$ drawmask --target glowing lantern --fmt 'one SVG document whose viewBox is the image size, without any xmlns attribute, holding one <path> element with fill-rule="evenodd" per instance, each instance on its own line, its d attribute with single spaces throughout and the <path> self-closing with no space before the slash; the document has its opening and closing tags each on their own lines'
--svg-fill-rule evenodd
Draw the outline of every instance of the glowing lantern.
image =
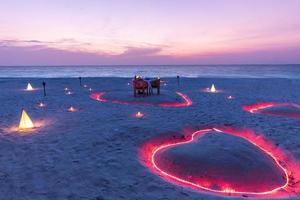
<svg viewBox="0 0 300 200">
<path fill-rule="evenodd" d="M 229 100 L 234 99 L 234 97 L 230 95 L 230 96 L 227 97 L 227 99 L 231 99 Z"/>
<path fill-rule="evenodd" d="M 34 125 L 32 121 L 28 115 L 25 110 L 22 110 L 21 118 L 20 121 L 19 125 L 19 129 L 21 129 L 21 130 L 34 128 Z"/>
<path fill-rule="evenodd" d="M 86 84 L 82 86 L 85 88 L 88 86 Z"/>
<path fill-rule="evenodd" d="M 135 115 L 136 118 L 143 118 L 144 116 L 145 115 L 141 112 L 137 112 Z"/>
<path fill-rule="evenodd" d="M 41 107 L 45 107 L 46 105 L 42 102 L 40 102 L 38 106 Z"/>
<path fill-rule="evenodd" d="M 92 88 L 89 88 L 89 91 L 92 91 Z"/>
<path fill-rule="evenodd" d="M 30 91 L 34 90 L 31 84 L 29 83 L 28 82 L 26 90 L 29 91 Z"/>
<path fill-rule="evenodd" d="M 76 112 L 76 109 L 72 106 L 70 107 L 69 107 L 67 111 L 70 112 Z"/>
<path fill-rule="evenodd" d="M 210 89 L 210 92 L 215 93 L 216 92 L 216 88 L 215 87 L 213 83 Z"/>
<path fill-rule="evenodd" d="M 68 91 L 70 89 L 66 87 L 65 89 L 64 87 L 64 91 Z"/>
</svg>

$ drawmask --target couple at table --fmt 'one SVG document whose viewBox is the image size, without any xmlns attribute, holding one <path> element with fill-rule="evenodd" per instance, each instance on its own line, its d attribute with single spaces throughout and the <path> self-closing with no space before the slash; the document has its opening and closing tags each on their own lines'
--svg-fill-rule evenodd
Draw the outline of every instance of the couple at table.
<svg viewBox="0 0 300 200">
<path fill-rule="evenodd" d="M 160 80 L 159 76 L 158 78 L 151 79 L 147 78 L 144 79 L 140 76 L 135 76 L 133 80 L 133 89 L 135 98 L 138 94 L 142 94 L 143 96 L 147 95 L 148 96 L 153 94 L 153 88 L 157 89 L 157 93 L 159 96 L 160 92 Z"/>
</svg>

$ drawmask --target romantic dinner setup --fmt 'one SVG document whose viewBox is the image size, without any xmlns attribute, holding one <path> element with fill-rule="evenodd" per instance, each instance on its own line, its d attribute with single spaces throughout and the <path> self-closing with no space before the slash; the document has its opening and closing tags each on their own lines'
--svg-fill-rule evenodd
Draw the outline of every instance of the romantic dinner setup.
<svg viewBox="0 0 300 200">
<path fill-rule="evenodd" d="M 148 95 L 146 96 L 154 94 L 153 93 L 153 89 L 156 89 L 157 91 L 157 95 L 161 94 L 160 93 L 160 87 L 161 83 L 160 78 L 150 79 L 144 79 L 140 76 L 134 76 L 134 78 L 132 82 L 134 94 L 135 98 L 138 95 L 144 95 L 142 96 Z"/>
<path fill-rule="evenodd" d="M 253 0 L 249 1 L 227 0 L 210 1 L 204 0 L 165 1 L 137 0 L 106 1 L 30 0 L 22 1 L 1 0 L 0 13 L 0 193 L 0 200 L 225 200 L 263 200 L 300 200 L 300 17 L 300 0 Z"/>
</svg>

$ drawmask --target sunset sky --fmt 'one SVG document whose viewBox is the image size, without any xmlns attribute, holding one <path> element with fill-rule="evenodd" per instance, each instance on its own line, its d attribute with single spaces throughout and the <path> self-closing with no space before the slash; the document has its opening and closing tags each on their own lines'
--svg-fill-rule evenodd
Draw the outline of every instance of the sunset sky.
<svg viewBox="0 0 300 200">
<path fill-rule="evenodd" d="M 294 0 L 104 0 L 13 0 L 2 0 L 0 10 L 0 65 L 67 65 L 100 64 L 104 65 L 115 64 L 252 64 L 263 64 L 300 63 L 300 0 Z"/>
</svg>

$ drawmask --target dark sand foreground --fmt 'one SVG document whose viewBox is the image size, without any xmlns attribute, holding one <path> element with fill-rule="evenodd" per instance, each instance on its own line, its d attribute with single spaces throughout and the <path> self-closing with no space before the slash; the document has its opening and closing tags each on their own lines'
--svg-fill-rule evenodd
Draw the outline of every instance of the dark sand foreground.
<svg viewBox="0 0 300 200">
<path fill-rule="evenodd" d="M 89 86 L 95 91 L 104 91 L 109 92 L 109 98 L 124 98 L 125 95 L 132 94 L 131 86 L 126 85 L 131 79 L 119 78 L 84 78 L 82 84 L 87 84 L 87 88 L 80 87 L 77 79 L 45 79 L 47 86 L 47 97 L 43 99 L 42 90 L 28 92 L 23 90 L 29 81 L 35 87 L 41 87 L 42 79 L 0 79 L 0 148 L 0 199 L 98 199 L 131 199 L 162 199 L 166 200 L 185 199 L 226 199 L 227 197 L 218 196 L 208 193 L 199 192 L 169 183 L 151 172 L 139 160 L 139 148 L 146 141 L 154 137 L 172 132 L 179 132 L 186 127 L 229 126 L 251 129 L 258 133 L 262 134 L 280 148 L 291 153 L 296 159 L 300 160 L 300 120 L 283 117 L 251 114 L 241 109 L 242 105 L 252 104 L 271 101 L 282 102 L 300 103 L 300 80 L 278 79 L 182 79 L 179 87 L 175 79 L 165 79 L 167 85 L 162 88 L 162 99 L 181 100 L 175 95 L 175 91 L 180 91 L 188 95 L 193 102 L 191 107 L 168 107 L 133 105 L 123 105 L 98 102 L 90 98 Z M 28 134 L 21 134 L 12 130 L 12 126 L 18 126 L 21 108 L 26 110 L 33 120 L 45 122 L 43 126 Z M 201 92 L 204 88 L 209 87 L 213 83 L 224 92 L 214 94 Z M 131 116 L 138 110 L 146 114 L 145 118 L 137 119 Z M 80 110 L 71 114 L 65 110 L 71 105 Z M 36 107 L 39 101 L 44 101 L 48 105 L 44 108 Z M 75 94 L 67 96 L 64 91 L 66 86 Z M 226 99 L 229 95 L 234 96 L 232 100 Z M 156 97 L 149 101 L 160 101 Z"/>
</svg>

